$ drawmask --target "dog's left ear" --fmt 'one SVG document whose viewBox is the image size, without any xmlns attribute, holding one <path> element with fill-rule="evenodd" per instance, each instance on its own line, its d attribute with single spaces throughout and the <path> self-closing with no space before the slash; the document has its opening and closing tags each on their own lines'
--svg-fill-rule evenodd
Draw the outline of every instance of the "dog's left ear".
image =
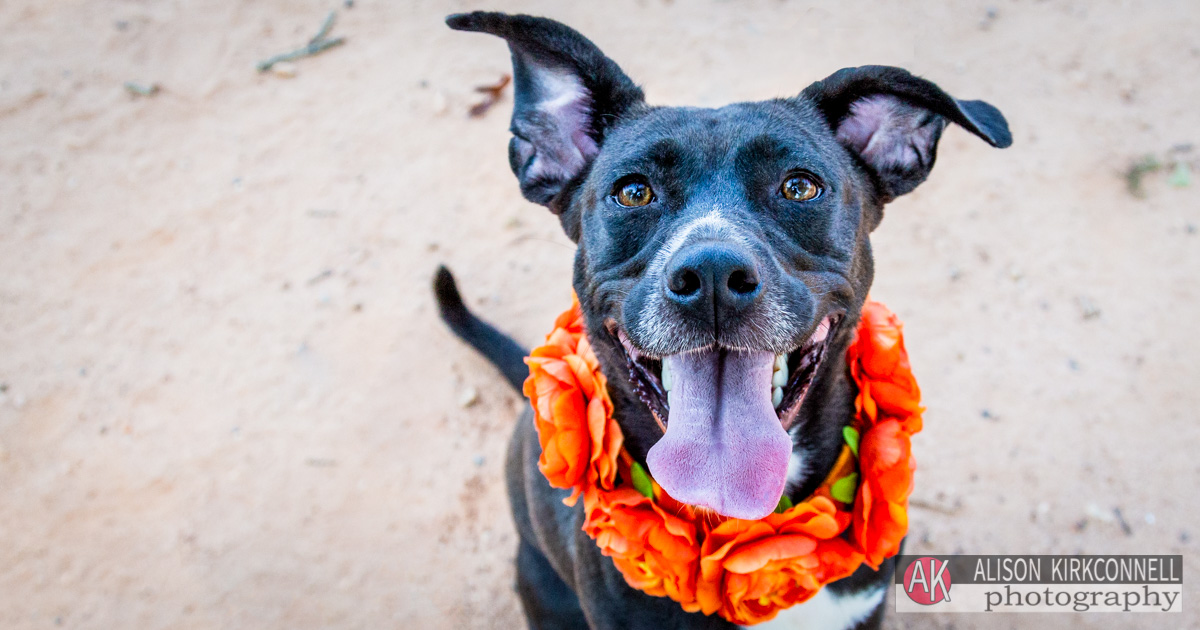
<svg viewBox="0 0 1200 630">
<path fill-rule="evenodd" d="M 903 69 L 883 66 L 865 66 L 843 69 L 805 89 L 800 97 L 814 103 L 826 118 L 839 141 L 862 159 L 875 176 L 884 203 L 909 192 L 926 179 L 935 161 L 937 144 L 947 123 L 953 121 L 997 148 L 1009 147 L 1012 140 L 1005 118 L 994 106 L 982 101 L 957 101 L 931 82 L 914 76 Z"/>
<path fill-rule="evenodd" d="M 558 215 L 564 208 L 560 195 L 571 181 L 586 171 L 597 154 L 606 132 L 617 119 L 644 101 L 643 92 L 589 40 L 574 30 L 556 21 L 532 16 L 485 12 L 451 15 L 445 22 L 455 30 L 486 32 L 506 39 L 512 54 L 514 81 L 514 108 L 511 125 L 513 136 L 509 148 L 510 164 L 519 181 L 522 193 L 529 200 L 547 206 Z"/>
</svg>

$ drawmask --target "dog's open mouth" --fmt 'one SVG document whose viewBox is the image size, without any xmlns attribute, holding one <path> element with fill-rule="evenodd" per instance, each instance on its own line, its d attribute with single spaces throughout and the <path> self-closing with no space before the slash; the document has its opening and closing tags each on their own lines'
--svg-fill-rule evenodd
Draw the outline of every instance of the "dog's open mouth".
<svg viewBox="0 0 1200 630">
<path fill-rule="evenodd" d="M 794 421 L 813 378 L 824 357 L 825 350 L 841 319 L 841 314 L 831 314 L 824 318 L 807 341 L 800 347 L 789 353 L 773 355 L 771 398 L 772 404 L 784 429 L 789 429 Z M 673 389 L 674 379 L 670 366 L 673 362 L 646 356 L 634 347 L 623 330 L 613 325 L 611 329 L 616 335 L 622 345 L 631 379 L 641 399 L 650 409 L 665 430 L 669 418 L 669 408 L 668 393 Z"/>
<path fill-rule="evenodd" d="M 631 381 L 666 433 L 651 449 L 646 459 L 653 477 L 676 500 L 711 509 L 724 516 L 751 519 L 763 518 L 776 507 L 785 486 L 792 444 L 786 430 L 792 426 L 842 317 L 835 313 L 824 317 L 802 346 L 784 354 L 713 347 L 654 359 L 637 350 L 619 327 L 609 327 L 624 348 Z"/>
</svg>

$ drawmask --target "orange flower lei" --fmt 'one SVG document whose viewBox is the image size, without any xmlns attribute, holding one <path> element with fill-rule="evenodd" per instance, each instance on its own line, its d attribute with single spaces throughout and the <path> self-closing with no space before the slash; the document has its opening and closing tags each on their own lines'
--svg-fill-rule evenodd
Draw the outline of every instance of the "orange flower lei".
<svg viewBox="0 0 1200 630">
<path fill-rule="evenodd" d="M 858 386 L 855 421 L 845 431 L 846 445 L 828 477 L 810 498 L 792 507 L 785 498 L 776 513 L 756 521 L 702 515 L 669 497 L 623 449 L 623 434 L 613 415 L 606 382 L 586 335 L 577 299 L 557 320 L 552 334 L 526 360 L 531 372 L 523 388 L 532 403 L 541 449 L 539 468 L 553 487 L 573 490 L 564 503 L 573 506 L 582 495 L 585 513 L 584 529 L 633 587 L 655 596 L 668 596 L 690 612 L 717 613 L 732 623 L 752 624 L 772 619 L 780 610 L 808 600 L 827 584 L 849 575 L 864 562 L 874 568 L 897 551 L 907 529 L 907 506 L 915 463 L 910 450 L 910 436 L 921 429 L 920 393 L 909 365 L 898 319 L 880 303 L 866 302 L 855 339 L 845 354 L 851 375 Z"/>
</svg>

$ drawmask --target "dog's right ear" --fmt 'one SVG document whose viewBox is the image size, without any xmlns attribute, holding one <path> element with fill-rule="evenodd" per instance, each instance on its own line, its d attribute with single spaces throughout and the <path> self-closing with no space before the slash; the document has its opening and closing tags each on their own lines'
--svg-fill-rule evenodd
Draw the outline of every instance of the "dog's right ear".
<svg viewBox="0 0 1200 630">
<path fill-rule="evenodd" d="M 953 98 L 933 83 L 899 68 L 882 66 L 865 66 L 843 69 L 805 89 L 801 96 L 813 102 L 825 117 L 836 137 L 848 150 L 857 155 L 874 175 L 884 203 L 909 192 L 926 179 L 934 164 L 938 142 L 947 123 L 954 122 L 994 147 L 1003 148 L 1011 145 L 1012 137 L 1005 119 L 998 109 L 983 101 L 960 101 Z"/>
<path fill-rule="evenodd" d="M 547 206 L 558 215 L 566 201 L 559 196 L 571 181 L 585 172 L 598 152 L 606 132 L 617 119 L 645 101 L 642 91 L 587 38 L 559 22 L 539 17 L 488 12 L 450 15 L 445 22 L 455 30 L 486 32 L 506 39 L 512 54 L 515 100 L 511 126 L 513 136 L 509 148 L 510 165 L 518 178 L 523 195 L 531 201 Z"/>
</svg>

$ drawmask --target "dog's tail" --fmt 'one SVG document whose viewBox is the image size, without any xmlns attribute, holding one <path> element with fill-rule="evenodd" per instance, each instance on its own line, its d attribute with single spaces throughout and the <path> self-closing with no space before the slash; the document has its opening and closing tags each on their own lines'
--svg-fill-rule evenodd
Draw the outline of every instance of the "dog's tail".
<svg viewBox="0 0 1200 630">
<path fill-rule="evenodd" d="M 523 384 L 529 372 L 523 358 L 529 353 L 512 339 L 470 312 L 463 302 L 452 273 L 443 265 L 438 268 L 433 281 L 433 288 L 441 317 L 455 334 L 479 352 L 500 371 L 512 387 L 519 393 L 523 391 Z"/>
</svg>

